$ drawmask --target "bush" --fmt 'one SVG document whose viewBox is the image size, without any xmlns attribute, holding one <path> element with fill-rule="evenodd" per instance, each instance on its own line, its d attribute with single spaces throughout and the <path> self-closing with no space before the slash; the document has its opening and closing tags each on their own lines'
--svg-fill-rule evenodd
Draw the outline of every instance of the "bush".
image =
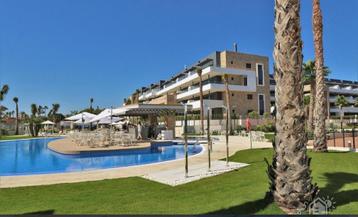
<svg viewBox="0 0 358 217">
<path fill-rule="evenodd" d="M 240 125 L 236 127 L 236 131 L 239 132 L 247 129 L 243 126 Z"/>
<path fill-rule="evenodd" d="M 219 131 L 215 130 L 213 132 L 212 130 L 212 135 L 221 135 Z"/>
<path fill-rule="evenodd" d="M 275 131 L 275 127 L 274 124 L 270 123 L 268 124 L 258 125 L 252 129 L 255 131 L 269 132 L 273 132 Z"/>
</svg>

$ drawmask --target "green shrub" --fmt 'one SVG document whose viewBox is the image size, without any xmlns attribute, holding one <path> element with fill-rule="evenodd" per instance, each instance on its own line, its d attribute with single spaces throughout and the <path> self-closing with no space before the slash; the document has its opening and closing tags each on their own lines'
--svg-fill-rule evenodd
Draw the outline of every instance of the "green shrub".
<svg viewBox="0 0 358 217">
<path fill-rule="evenodd" d="M 252 130 L 256 131 L 269 132 L 273 132 L 275 131 L 275 127 L 274 124 L 271 123 L 267 124 L 257 125 L 255 128 L 254 126 Z"/>
<path fill-rule="evenodd" d="M 221 135 L 219 131 L 215 130 L 213 132 L 212 130 L 212 135 Z"/>
</svg>

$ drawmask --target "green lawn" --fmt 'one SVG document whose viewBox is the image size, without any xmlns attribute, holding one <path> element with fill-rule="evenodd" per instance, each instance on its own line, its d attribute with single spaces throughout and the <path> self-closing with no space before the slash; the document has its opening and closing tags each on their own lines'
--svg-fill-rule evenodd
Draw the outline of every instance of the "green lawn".
<svg viewBox="0 0 358 217">
<path fill-rule="evenodd" d="M 252 164 L 245 168 L 218 176 L 205 179 L 177 187 L 172 187 L 139 178 L 131 178 L 69 184 L 62 184 L 49 186 L 29 187 L 0 190 L 0 214 L 40 213 L 53 214 L 254 214 L 278 214 L 282 213 L 272 201 L 264 196 L 268 186 L 264 158 L 270 158 L 272 154 L 272 149 L 260 149 L 258 150 L 247 150 L 236 153 L 231 159 L 233 161 L 244 162 Z M 321 189 L 320 195 L 334 197 L 337 208 L 333 213 L 338 214 L 358 214 L 358 153 L 333 153 L 317 154 L 309 152 L 312 158 L 312 166 L 314 181 L 318 183 Z"/>
<path fill-rule="evenodd" d="M 1 136 L 0 137 L 0 141 L 3 140 L 11 140 L 20 139 L 24 139 L 33 138 L 32 136 L 22 135 L 13 135 L 9 136 L 7 135 L 3 135 Z"/>
</svg>

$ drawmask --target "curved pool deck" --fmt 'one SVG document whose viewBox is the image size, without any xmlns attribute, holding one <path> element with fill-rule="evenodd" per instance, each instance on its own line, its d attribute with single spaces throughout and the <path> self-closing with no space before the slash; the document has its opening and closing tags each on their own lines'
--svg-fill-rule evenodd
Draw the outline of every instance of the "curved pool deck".
<svg viewBox="0 0 358 217">
<path fill-rule="evenodd" d="M 25 186 L 48 185 L 52 184 L 69 183 L 110 179 L 140 176 L 142 177 L 154 172 L 173 169 L 183 168 L 184 172 L 184 159 L 177 159 L 174 160 L 142 165 L 105 169 L 76 172 L 60 173 L 48 174 L 28 175 L 4 176 L 0 177 L 0 188 L 4 188 Z M 249 149 L 250 145 L 249 139 L 246 137 L 230 136 L 229 151 L 231 155 L 240 150 Z M 213 150 L 211 156 L 212 161 L 225 158 L 226 154 L 225 136 L 215 136 L 218 140 L 213 142 Z M 203 151 L 198 154 L 189 157 L 189 171 L 191 166 L 202 164 L 207 162 L 207 144 L 201 144 L 204 148 Z M 263 148 L 272 147 L 271 142 L 253 142 L 253 148 Z"/>
<path fill-rule="evenodd" d="M 55 140 L 48 143 L 48 148 L 51 150 L 61 154 L 68 154 L 70 155 L 81 154 L 97 152 L 106 152 L 122 150 L 139 149 L 148 148 L 150 147 L 152 142 L 148 142 L 144 141 L 137 142 L 130 146 L 122 146 L 118 145 L 105 147 L 95 147 L 95 148 L 88 146 L 80 146 L 72 141 L 71 139 L 66 137 L 61 139 Z M 155 143 L 160 143 L 160 141 L 155 141 Z"/>
</svg>

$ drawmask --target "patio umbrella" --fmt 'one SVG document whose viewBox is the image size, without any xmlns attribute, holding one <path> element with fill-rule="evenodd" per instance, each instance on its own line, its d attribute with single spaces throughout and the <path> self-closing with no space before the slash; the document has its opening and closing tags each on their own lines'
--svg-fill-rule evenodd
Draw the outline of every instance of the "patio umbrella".
<svg viewBox="0 0 358 217">
<path fill-rule="evenodd" d="M 41 123 L 43 125 L 55 125 L 55 123 L 51 121 L 48 120 Z"/>
<path fill-rule="evenodd" d="M 112 121 L 111 122 L 111 117 L 104 117 L 106 118 L 101 118 L 103 119 L 99 120 L 98 124 L 112 124 L 113 126 L 113 122 L 117 122 L 121 120 L 122 120 L 122 118 L 116 117 L 112 117 Z"/>
<path fill-rule="evenodd" d="M 82 118 L 89 119 L 93 118 L 97 115 L 87 112 L 83 112 L 78 114 L 65 118 L 65 120 L 74 121 L 81 120 Z"/>
<path fill-rule="evenodd" d="M 51 126 L 52 126 L 52 132 L 53 130 L 53 126 L 56 124 L 53 122 L 48 120 L 43 122 L 40 124 L 45 126 L 44 127 L 44 128 L 47 132 L 48 128 L 46 127 Z"/>
<path fill-rule="evenodd" d="M 105 118 L 107 118 L 111 116 L 111 109 L 106 109 L 104 110 L 100 113 L 99 114 L 94 116 L 86 122 L 91 123 L 96 122 L 101 120 Z"/>
</svg>

